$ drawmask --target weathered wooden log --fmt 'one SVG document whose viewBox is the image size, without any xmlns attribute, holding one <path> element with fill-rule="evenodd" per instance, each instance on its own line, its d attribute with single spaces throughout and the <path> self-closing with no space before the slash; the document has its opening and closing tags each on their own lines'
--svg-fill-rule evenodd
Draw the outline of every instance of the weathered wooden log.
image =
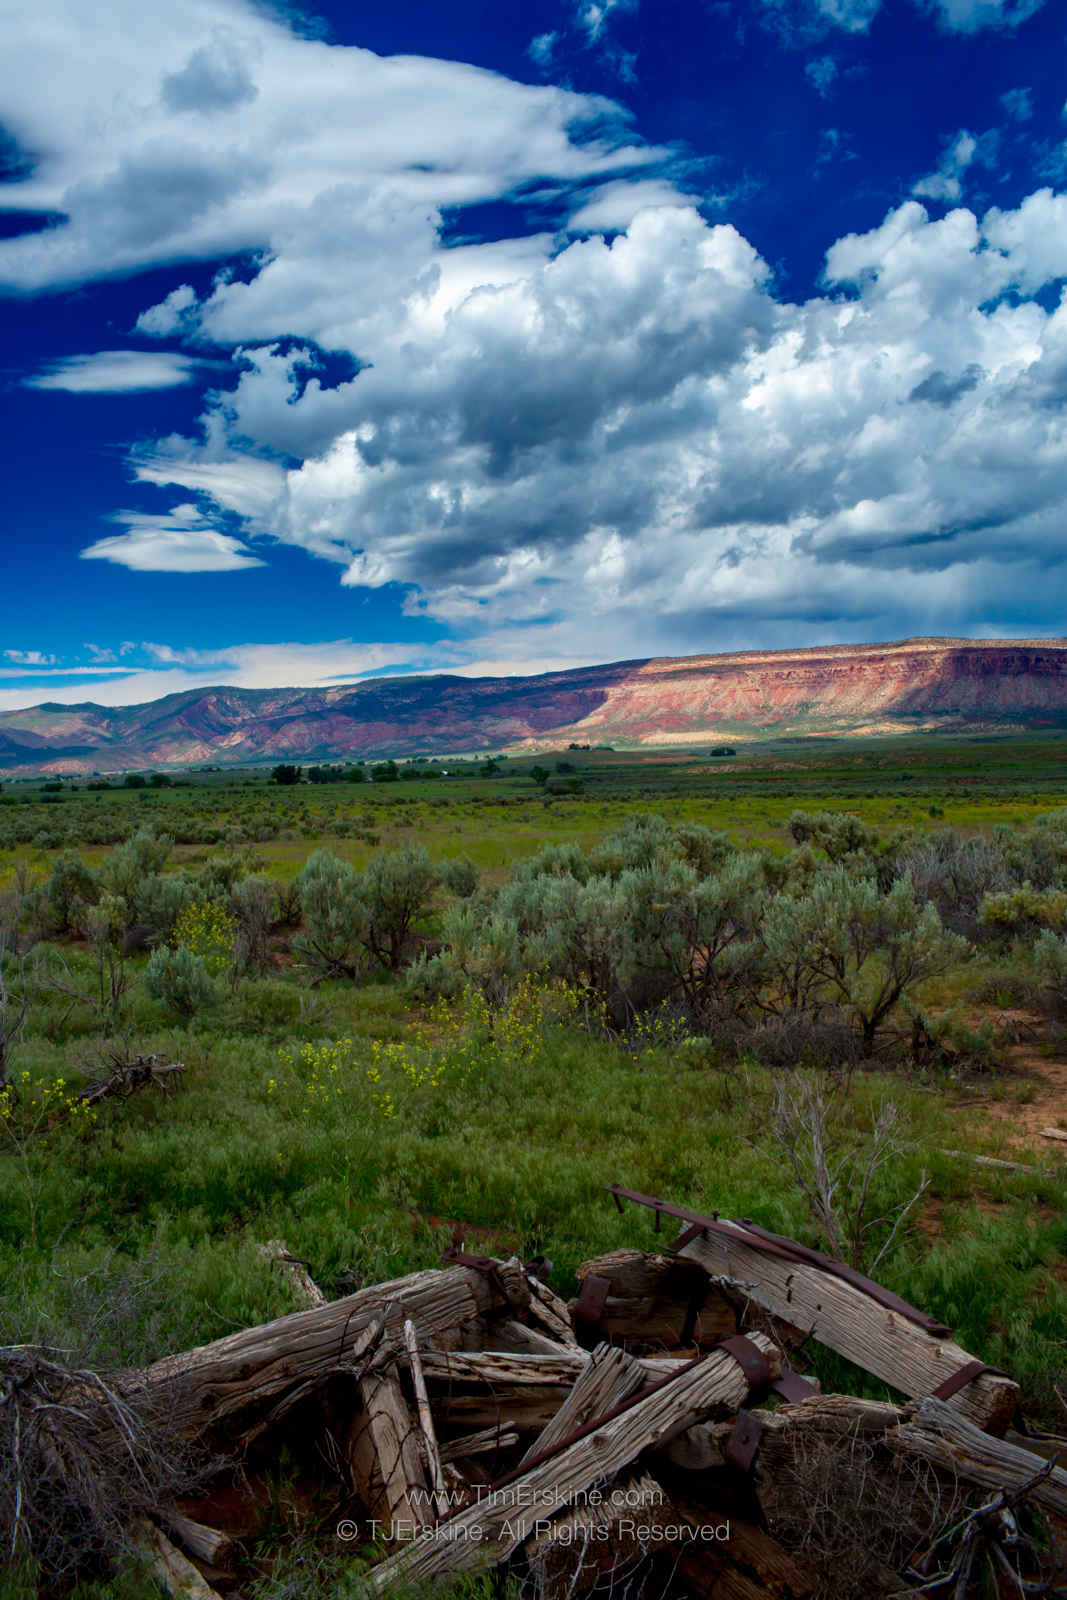
<svg viewBox="0 0 1067 1600">
<path fill-rule="evenodd" d="M 685 1519 L 695 1534 L 714 1530 L 714 1539 L 696 1538 L 680 1543 L 678 1567 L 692 1600 L 813 1600 L 820 1589 L 814 1576 L 762 1528 L 732 1516 L 717 1523 L 703 1509 L 673 1502 L 670 1509 L 676 1519 Z"/>
<path fill-rule="evenodd" d="M 1055 1435 L 1045 1434 L 1020 1433 L 1010 1428 L 1004 1436 L 1005 1441 L 1039 1456 L 1044 1460 L 1056 1463 L 1067 1460 L 1067 1439 Z"/>
<path fill-rule="evenodd" d="M 773 1531 L 781 1514 L 792 1514 L 796 1498 L 795 1478 L 814 1451 L 824 1444 L 841 1453 L 842 1462 L 854 1459 L 858 1440 L 883 1445 L 889 1433 L 907 1413 L 902 1406 L 841 1395 L 818 1395 L 798 1404 L 781 1405 L 772 1410 L 758 1409 L 751 1415 L 759 1436 L 753 1461 L 755 1482 L 761 1506 Z M 708 1465 L 724 1465 L 735 1422 L 713 1422 L 701 1430 L 692 1430 L 684 1437 L 700 1444 L 709 1455 Z M 683 1458 L 678 1464 L 689 1465 Z"/>
<path fill-rule="evenodd" d="M 438 1421 L 470 1429 L 496 1427 L 515 1428 L 524 1431 L 541 1429 L 548 1424 L 562 1405 L 590 1357 L 578 1350 L 557 1355 L 537 1355 L 492 1351 L 422 1352 L 423 1368 L 430 1387 L 431 1406 Z M 640 1358 L 650 1383 L 682 1367 L 686 1362 L 672 1358 Z"/>
<path fill-rule="evenodd" d="M 265 1260 L 278 1268 L 291 1285 L 294 1298 L 303 1309 L 326 1305 L 326 1297 L 314 1282 L 304 1262 L 291 1254 L 283 1241 L 275 1239 L 267 1241 L 258 1247 L 258 1254 Z"/>
<path fill-rule="evenodd" d="M 575 1334 L 567 1303 L 536 1276 L 528 1275 L 527 1280 L 530 1291 L 528 1314 L 530 1321 L 539 1326 L 551 1338 L 568 1347 L 579 1348 L 579 1342 Z"/>
<path fill-rule="evenodd" d="M 1047 1173 L 1041 1168 L 1032 1165 L 950 1148 L 942 1148 L 939 1153 L 946 1156 L 970 1161 L 974 1164 L 1021 1174 L 1046 1177 Z"/>
<path fill-rule="evenodd" d="M 593 1352 L 559 1410 L 531 1443 L 519 1463 L 520 1470 L 536 1455 L 542 1455 L 588 1423 L 603 1415 L 647 1385 L 647 1375 L 636 1359 L 617 1347 L 602 1343 Z"/>
<path fill-rule="evenodd" d="M 565 1344 L 534 1327 L 528 1326 L 513 1319 L 501 1319 L 494 1322 L 488 1337 L 493 1349 L 518 1354 L 551 1355 L 563 1354 L 576 1346 L 573 1340 Z"/>
<path fill-rule="evenodd" d="M 518 1431 L 489 1427 L 451 1440 L 439 1442 L 440 1461 L 445 1465 L 484 1455 L 491 1455 L 515 1446 L 519 1440 Z"/>
<path fill-rule="evenodd" d="M 233 1539 L 224 1532 L 189 1518 L 174 1510 L 166 1510 L 159 1513 L 168 1534 L 186 1553 L 204 1565 L 223 1570 L 231 1568 L 236 1560 L 237 1548 Z"/>
<path fill-rule="evenodd" d="M 578 1269 L 579 1282 L 602 1280 L 610 1287 L 602 1304 L 596 1297 L 580 1294 L 570 1305 L 572 1319 L 581 1318 L 589 1305 L 597 1338 L 641 1349 L 674 1348 L 684 1345 L 709 1345 L 737 1331 L 737 1314 L 726 1296 L 697 1264 L 664 1255 L 649 1254 L 633 1249 L 622 1249 L 583 1263 Z"/>
<path fill-rule="evenodd" d="M 492 1496 L 448 1519 L 376 1567 L 369 1577 L 375 1594 L 405 1585 L 411 1586 L 505 1560 L 549 1511 L 562 1509 L 599 1482 L 617 1476 L 643 1452 L 679 1428 L 691 1425 L 719 1408 L 735 1411 L 749 1393 L 749 1380 L 735 1356 L 719 1348 L 671 1376 L 568 1445 L 499 1486 Z M 769 1338 L 756 1334 L 750 1341 L 762 1354 L 772 1375 L 781 1370 L 781 1353 Z"/>
<path fill-rule="evenodd" d="M 361 1409 L 352 1424 L 344 1450 L 356 1493 L 376 1525 L 374 1532 L 386 1543 L 395 1545 L 434 1521 L 428 1484 L 419 1447 L 416 1427 L 394 1369 L 383 1373 L 370 1373 L 360 1380 L 358 1387 Z"/>
<path fill-rule="evenodd" d="M 447 1512 L 448 1503 L 440 1455 L 422 1367 L 420 1359 L 414 1323 L 409 1319 L 404 1322 L 404 1339 L 422 1436 L 423 1450 L 430 1479 L 433 1489 L 438 1517 Z"/>
<path fill-rule="evenodd" d="M 153 1573 L 167 1592 L 178 1600 L 220 1600 L 218 1593 L 206 1581 L 196 1567 L 167 1537 L 157 1526 L 145 1518 L 140 1520 L 134 1530 L 134 1535 L 149 1561 Z"/>
<path fill-rule="evenodd" d="M 542 1385 L 570 1387 L 589 1363 L 591 1355 L 582 1349 L 549 1354 L 535 1354 L 486 1349 L 474 1351 L 421 1349 L 421 1358 L 427 1381 L 438 1386 L 483 1385 L 503 1389 Z M 689 1364 L 684 1357 L 636 1357 L 649 1383 L 677 1372 Z"/>
<path fill-rule="evenodd" d="M 677 1556 L 679 1543 L 691 1530 L 674 1521 L 673 1529 L 666 1523 L 663 1491 L 651 1474 L 637 1472 L 623 1475 L 592 1502 L 576 1505 L 548 1522 L 537 1525 L 523 1552 L 529 1567 L 535 1593 L 573 1595 L 593 1589 L 625 1593 L 638 1568 L 655 1556 Z"/>
<path fill-rule="evenodd" d="M 164 1358 L 141 1372 L 120 1375 L 124 1387 L 148 1390 L 156 1403 L 166 1406 L 175 1436 L 188 1439 L 253 1407 L 263 1408 L 300 1384 L 313 1385 L 344 1369 L 356 1344 L 385 1309 L 384 1336 L 399 1345 L 403 1321 L 409 1316 L 415 1323 L 421 1347 L 456 1348 L 488 1309 L 502 1302 L 486 1274 L 461 1266 L 445 1270 L 430 1269 L 366 1289 L 316 1308 L 291 1314 L 264 1325 L 236 1332 L 210 1344 Z"/>
<path fill-rule="evenodd" d="M 740 1227 L 721 1223 L 686 1242 L 678 1254 L 701 1265 L 713 1277 L 726 1279 L 757 1306 L 806 1330 L 814 1338 L 913 1399 L 925 1396 L 972 1364 L 974 1358 L 947 1337 L 939 1337 L 882 1303 L 853 1282 L 799 1259 L 790 1259 L 757 1246 Z M 955 1393 L 948 1403 L 979 1426 L 996 1433 L 1006 1428 L 1018 1405 L 1021 1391 L 1010 1378 L 983 1371 Z"/>
<path fill-rule="evenodd" d="M 891 1450 L 924 1459 L 949 1474 L 984 1488 L 1016 1490 L 1031 1481 L 1047 1467 L 1048 1474 L 1035 1483 L 1028 1496 L 1034 1503 L 1062 1518 L 1067 1517 L 1067 1470 L 1051 1465 L 1040 1455 L 982 1431 L 944 1402 L 929 1397 L 923 1399 L 899 1425 L 888 1433 L 886 1442 Z"/>
</svg>

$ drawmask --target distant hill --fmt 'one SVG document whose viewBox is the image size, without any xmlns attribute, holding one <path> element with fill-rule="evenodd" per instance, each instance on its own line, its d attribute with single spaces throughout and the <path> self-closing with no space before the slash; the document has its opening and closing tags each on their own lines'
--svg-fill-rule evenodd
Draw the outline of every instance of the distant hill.
<svg viewBox="0 0 1067 1600">
<path fill-rule="evenodd" d="M 317 760 L 515 748 L 535 749 L 566 744 L 688 745 L 715 738 L 935 729 L 959 731 L 1067 725 L 1067 640 L 986 641 L 915 639 L 897 643 L 637 660 L 526 677 L 474 678 L 446 675 L 375 679 L 344 687 L 254 690 L 220 687 L 190 690 L 137 706 L 62 705 L 52 702 L 0 715 L 0 771 L 23 774 L 286 760 Z"/>
</svg>

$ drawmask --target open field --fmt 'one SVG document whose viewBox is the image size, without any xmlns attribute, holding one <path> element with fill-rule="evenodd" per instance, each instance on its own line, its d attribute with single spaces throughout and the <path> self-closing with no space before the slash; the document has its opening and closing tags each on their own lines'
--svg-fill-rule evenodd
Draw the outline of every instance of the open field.
<svg viewBox="0 0 1067 1600">
<path fill-rule="evenodd" d="M 47 891 L 33 910 L 7 911 L 6 986 L 27 996 L 26 1023 L 10 1036 L 8 1097 L 0 1130 L 0 1341 L 57 1345 L 95 1367 L 139 1363 L 289 1310 L 286 1285 L 264 1271 L 256 1246 L 280 1236 L 329 1294 L 437 1262 L 458 1224 L 471 1250 L 552 1257 L 558 1292 L 571 1293 L 580 1259 L 630 1243 L 651 1248 L 648 1216 L 615 1213 L 601 1189 L 613 1181 L 702 1210 L 744 1216 L 812 1244 L 825 1243 L 776 1134 L 775 1100 L 785 1082 L 828 1085 L 827 1138 L 838 1155 L 862 1157 L 883 1107 L 896 1107 L 893 1151 L 874 1177 L 863 1244 L 867 1267 L 891 1237 L 893 1216 L 928 1183 L 878 1267 L 879 1279 L 955 1328 L 959 1343 L 1020 1379 L 1031 1414 L 1062 1429 L 1067 1338 L 1067 1145 L 1041 1138 L 1040 1126 L 1067 1123 L 1067 1046 L 1055 1014 L 1039 1007 L 1028 933 L 958 945 L 954 959 L 908 994 L 933 1017 L 956 1007 L 964 1030 L 987 1022 L 986 1040 L 914 1059 L 887 1034 L 873 1057 L 848 1068 L 812 1047 L 791 1064 L 761 1056 L 759 1043 L 729 1049 L 712 1024 L 667 1004 L 620 1022 L 585 983 L 533 977 L 436 1001 L 373 964 L 351 981 L 308 967 L 295 923 L 274 922 L 262 961 L 241 973 L 226 952 L 211 961 L 212 991 L 182 1017 L 147 981 L 144 949 L 121 956 L 110 937 L 50 926 Z M 189 787 L 64 793 L 6 784 L 0 800 L 0 889 L 47 884 L 63 851 L 73 849 L 103 884 L 114 871 L 113 844 L 148 822 L 177 841 L 163 876 L 240 861 L 216 893 L 253 870 L 285 884 L 321 845 L 357 868 L 406 843 L 424 844 L 435 864 L 466 855 L 483 876 L 483 895 L 546 844 L 593 850 L 637 812 L 726 832 L 742 852 L 787 864 L 797 858 L 788 820 L 797 808 L 853 813 L 879 849 L 904 829 L 913 843 L 935 830 L 989 834 L 1002 823 L 1021 835 L 1043 813 L 1067 805 L 1067 739 L 803 744 L 720 758 L 567 751 L 541 762 L 581 790 L 546 796 L 523 760 L 429 779 L 278 787 L 263 773 L 191 774 Z M 327 1561 L 321 1588 L 272 1588 L 268 1555 L 315 1522 L 277 1483 L 276 1509 L 253 1546 L 243 1597 L 344 1594 Z M 177 1086 L 77 1110 L 70 1099 L 122 1051 L 184 1064 Z M 447 946 L 450 893 L 438 885 L 412 925 L 424 951 Z M 31 1596 L 31 1580 L 7 1575 L 0 1597 Z M 118 1581 L 80 1591 L 86 1600 L 126 1594 Z M 1015 1167 L 976 1166 L 973 1155 L 999 1156 Z"/>
</svg>

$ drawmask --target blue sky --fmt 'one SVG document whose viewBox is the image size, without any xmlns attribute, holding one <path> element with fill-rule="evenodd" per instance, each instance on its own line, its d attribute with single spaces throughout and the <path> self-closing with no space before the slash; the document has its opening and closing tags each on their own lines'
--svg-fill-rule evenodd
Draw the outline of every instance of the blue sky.
<svg viewBox="0 0 1067 1600">
<path fill-rule="evenodd" d="M 1067 17 L 1057 0 L 543 0 L 521 6 L 332 3 L 302 12 L 238 0 L 0 2 L 0 309 L 6 333 L 0 390 L 5 489 L 0 555 L 0 711 L 46 699 L 128 703 L 199 683 L 328 683 L 382 670 L 535 671 L 596 660 L 946 633 L 987 636 L 1063 634 L 1067 493 Z"/>
</svg>

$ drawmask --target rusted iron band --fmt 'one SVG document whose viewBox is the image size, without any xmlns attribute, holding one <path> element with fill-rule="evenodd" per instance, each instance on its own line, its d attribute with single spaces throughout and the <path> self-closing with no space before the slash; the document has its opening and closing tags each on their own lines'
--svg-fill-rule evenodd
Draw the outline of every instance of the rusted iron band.
<svg viewBox="0 0 1067 1600">
<path fill-rule="evenodd" d="M 771 1385 L 773 1391 L 789 1403 L 799 1403 L 820 1393 L 818 1387 L 807 1378 L 787 1367 Z"/>
<path fill-rule="evenodd" d="M 599 1327 L 612 1286 L 611 1280 L 595 1273 L 589 1273 L 582 1279 L 577 1300 L 573 1303 L 572 1314 L 573 1320 L 592 1330 Z"/>
<path fill-rule="evenodd" d="M 766 1356 L 752 1340 L 742 1333 L 721 1339 L 714 1348 L 726 1352 L 739 1364 L 751 1390 L 759 1390 L 768 1387 L 772 1381 L 772 1373 Z"/>
<path fill-rule="evenodd" d="M 933 1397 L 944 1401 L 948 1400 L 978 1377 L 985 1373 L 1005 1378 L 1010 1375 L 982 1361 L 976 1359 L 966 1364 L 948 1377 L 931 1392 Z"/>
<path fill-rule="evenodd" d="M 442 1254 L 442 1261 L 472 1270 L 484 1276 L 503 1302 L 504 1306 L 517 1313 L 525 1308 L 518 1303 L 510 1292 L 500 1273 L 500 1261 L 490 1256 L 469 1254 L 461 1249 L 450 1249 Z"/>
<path fill-rule="evenodd" d="M 763 1432 L 763 1422 L 757 1414 L 741 1409 L 721 1451 L 726 1464 L 742 1472 L 750 1472 Z"/>
</svg>

